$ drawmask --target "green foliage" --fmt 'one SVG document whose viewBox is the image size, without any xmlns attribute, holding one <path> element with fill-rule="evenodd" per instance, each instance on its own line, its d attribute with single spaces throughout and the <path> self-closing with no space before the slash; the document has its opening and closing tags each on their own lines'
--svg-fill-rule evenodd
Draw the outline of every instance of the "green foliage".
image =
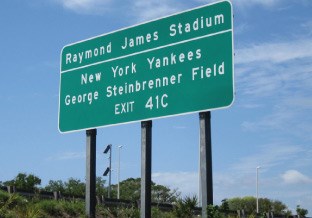
<svg viewBox="0 0 312 218">
<path fill-rule="evenodd" d="M 0 191 L 0 217 L 9 217 L 11 213 L 11 211 L 22 209 L 26 206 L 27 202 L 28 201 L 24 198 L 16 194 L 9 194 L 2 191 Z"/>
<path fill-rule="evenodd" d="M 276 200 L 271 202 L 272 211 L 274 211 L 274 213 L 282 215 L 287 215 L 287 206 L 283 203 L 280 201 Z M 288 210 L 288 213 L 290 216 L 289 212 Z"/>
<path fill-rule="evenodd" d="M 85 217 L 85 206 L 83 201 L 66 201 L 44 200 L 40 199 L 39 194 L 31 199 L 22 197 L 16 194 L 9 194 L 0 190 L 0 217 L 10 218 L 11 217 L 39 218 L 48 217 Z M 180 194 L 176 189 L 172 191 L 168 187 L 152 183 L 152 201 L 158 203 L 174 203 L 173 211 L 169 212 L 165 212 L 156 207 L 152 207 L 152 217 L 173 218 L 175 217 L 184 218 L 194 217 L 195 208 L 198 202 L 196 196 L 191 197 L 179 198 Z M 207 211 L 208 217 L 217 218 L 225 218 L 236 217 L 236 214 L 230 214 L 231 211 L 243 210 L 250 218 L 255 217 L 256 211 L 256 197 L 247 196 L 242 198 L 223 199 L 220 207 L 211 205 L 207 206 Z M 85 195 L 85 183 L 78 179 L 70 178 L 65 182 L 58 180 L 56 181 L 50 180 L 48 185 L 43 190 L 52 192 L 56 191 L 74 196 L 81 196 Z M 128 208 L 124 207 L 110 207 L 97 205 L 97 217 L 106 217 L 110 218 L 121 217 L 140 217 L 140 210 L 135 207 Z M 26 191 L 33 192 L 38 190 L 37 186 L 41 184 L 41 179 L 31 174 L 19 173 L 14 179 L 0 184 L 1 185 L 11 185 Z M 141 178 L 130 178 L 120 183 L 120 195 L 121 199 L 136 201 L 140 199 Z M 259 198 L 259 205 L 260 213 L 272 211 L 276 214 L 290 216 L 292 212 L 280 201 L 275 201 L 265 198 Z M 107 190 L 104 186 L 106 182 L 101 177 L 97 177 L 96 182 L 96 191 L 99 196 L 106 195 Z M 298 204 L 297 209 L 297 214 L 301 217 L 305 217 L 309 210 L 301 208 Z M 111 198 L 117 198 L 117 185 L 112 185 Z"/>
<path fill-rule="evenodd" d="M 180 193 L 175 189 L 172 191 L 167 187 L 166 186 L 153 184 L 152 187 L 152 195 L 151 197 L 153 202 L 162 203 L 171 203 L 176 201 L 180 195 Z"/>
<path fill-rule="evenodd" d="M 69 178 L 68 181 L 64 182 L 60 180 L 50 180 L 48 184 L 44 189 L 46 191 L 52 192 L 56 191 L 65 194 L 77 196 L 81 196 L 85 195 L 85 183 L 80 181 L 79 179 Z M 104 195 L 107 191 L 104 186 L 106 181 L 101 178 L 102 177 L 97 177 L 96 180 L 96 191 L 98 196 Z"/>
<path fill-rule="evenodd" d="M 96 192 L 98 196 L 106 196 L 104 195 L 108 192 L 107 191 L 105 187 L 105 182 L 107 182 L 103 179 L 101 178 L 103 177 L 97 177 L 96 180 Z"/>
<path fill-rule="evenodd" d="M 64 185 L 63 181 L 59 180 L 56 181 L 50 180 L 48 184 L 44 189 L 45 191 L 54 192 L 54 191 L 64 193 L 65 191 L 65 183 Z"/>
<path fill-rule="evenodd" d="M 47 200 L 43 200 L 36 203 L 36 206 L 39 210 L 42 217 L 79 217 L 84 214 L 84 210 L 85 206 L 83 201 L 63 201 Z"/>
<path fill-rule="evenodd" d="M 228 199 L 224 199 L 221 201 L 222 203 L 220 207 L 220 210 L 226 212 L 228 212 L 230 208 L 229 209 L 229 204 Z"/>
<path fill-rule="evenodd" d="M 78 217 L 80 215 L 84 214 L 85 210 L 85 205 L 83 201 L 60 201 L 59 203 L 65 214 L 69 215 L 71 217 Z"/>
<path fill-rule="evenodd" d="M 44 201 L 40 201 L 37 205 L 40 211 L 48 217 L 58 217 L 62 215 L 62 208 L 58 202 L 53 200 L 42 200 Z"/>
<path fill-rule="evenodd" d="M 226 200 L 227 203 L 229 207 L 229 210 L 234 211 L 241 210 L 245 210 L 245 213 L 250 215 L 254 214 L 255 216 L 256 212 L 256 198 L 254 197 L 248 196 L 246 197 L 240 198 L 238 197 Z M 275 200 L 271 200 L 267 198 L 259 198 L 259 213 L 263 214 L 263 213 L 272 211 L 276 214 L 283 215 L 290 215 L 289 211 L 286 205 L 281 202 L 282 201 Z M 224 203 L 220 206 L 224 205 Z"/>
<path fill-rule="evenodd" d="M 67 182 L 64 182 L 60 180 L 55 181 L 51 180 L 50 180 L 48 184 L 44 189 L 46 191 L 53 192 L 55 191 L 63 193 L 61 194 L 66 194 L 74 196 L 81 196 L 85 195 L 85 183 L 80 181 L 79 179 L 69 178 Z"/>
<path fill-rule="evenodd" d="M 217 206 L 212 205 L 208 205 L 207 208 L 207 217 L 210 218 L 222 218 L 222 215 L 221 215 L 219 207 L 216 205 Z"/>
<path fill-rule="evenodd" d="M 3 183 L 6 186 L 15 186 L 16 188 L 31 192 L 33 192 L 39 188 L 37 186 L 41 184 L 41 179 L 38 177 L 32 174 L 27 175 L 26 173 L 19 173 L 13 180 L 7 181 Z"/>
<path fill-rule="evenodd" d="M 85 195 L 85 183 L 80 181 L 79 179 L 70 178 L 66 183 L 65 181 L 65 194 L 66 194 L 77 196 L 81 196 Z"/>
<path fill-rule="evenodd" d="M 130 207 L 132 208 L 119 208 L 118 210 L 117 217 L 124 218 L 140 218 L 140 212 L 138 208 Z"/>
<path fill-rule="evenodd" d="M 151 217 L 156 218 L 176 218 L 172 212 L 168 212 L 162 211 L 157 207 L 152 207 L 151 212 Z"/>
<path fill-rule="evenodd" d="M 297 205 L 296 209 L 297 215 L 299 215 L 301 217 L 306 217 L 307 213 L 308 215 L 308 210 L 300 207 L 300 205 Z"/>
<path fill-rule="evenodd" d="M 176 201 L 180 195 L 180 193 L 175 188 L 172 192 L 168 187 L 162 185 L 158 185 L 152 182 L 151 186 L 151 194 L 152 202 L 163 203 L 171 203 Z M 133 179 L 135 178 L 130 178 L 120 182 L 120 198 L 123 199 L 129 200 L 136 201 L 140 199 L 141 183 L 141 179 L 139 178 Z M 112 196 L 115 197 L 116 195 L 117 185 L 113 185 L 112 187 L 113 191 L 112 192 Z"/>
<path fill-rule="evenodd" d="M 139 178 L 135 178 L 137 179 L 131 178 L 125 180 L 121 182 L 120 183 L 120 198 L 122 199 L 131 200 L 135 201 L 140 199 L 140 189 L 141 183 L 140 185 L 141 179 Z"/>
<path fill-rule="evenodd" d="M 181 198 L 176 201 L 175 204 L 174 208 L 173 213 L 176 217 L 182 218 L 186 218 L 193 217 L 194 211 L 195 208 L 198 203 L 198 200 L 196 196 L 190 197 L 188 196 L 183 199 L 181 199 Z"/>
<path fill-rule="evenodd" d="M 15 215 L 16 217 L 31 218 L 38 218 L 42 217 L 42 215 L 40 211 L 37 206 L 31 203 L 30 203 L 28 204 L 27 204 L 23 207 L 21 207 L 21 206 L 14 209 L 14 211 L 12 211 Z"/>
<path fill-rule="evenodd" d="M 133 207 L 129 208 L 121 207 L 113 207 L 111 208 L 99 205 L 98 204 L 96 209 L 97 213 L 97 217 L 114 218 L 139 218 L 140 216 L 140 212 L 138 208 Z"/>
<path fill-rule="evenodd" d="M 262 213 L 268 212 L 273 210 L 272 204 L 273 206 L 273 201 L 269 200 L 271 199 L 265 198 L 260 198 L 259 201 L 259 212 Z"/>
</svg>

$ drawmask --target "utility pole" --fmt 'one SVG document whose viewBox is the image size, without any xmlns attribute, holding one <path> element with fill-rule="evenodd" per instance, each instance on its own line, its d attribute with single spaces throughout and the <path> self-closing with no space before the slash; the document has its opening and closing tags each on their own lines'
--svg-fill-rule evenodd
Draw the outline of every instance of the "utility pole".
<svg viewBox="0 0 312 218">
<path fill-rule="evenodd" d="M 256 211 L 258 215 L 259 211 L 259 192 L 258 181 L 259 177 L 258 179 L 259 175 L 258 177 L 259 169 L 262 167 L 258 166 L 256 169 Z"/>
<path fill-rule="evenodd" d="M 123 146 L 121 145 L 119 146 L 118 147 L 118 169 L 117 178 L 118 184 L 117 195 L 117 199 L 120 199 L 120 153 L 121 149 Z"/>
<path fill-rule="evenodd" d="M 112 153 L 112 145 L 110 144 L 108 145 L 107 146 L 103 153 L 105 153 L 105 154 L 109 152 L 110 152 L 109 155 L 109 166 L 106 170 L 103 175 L 106 176 L 108 172 L 109 176 L 109 180 L 108 193 L 108 198 L 112 197 L 111 196 L 111 171 L 112 171 L 111 167 Z"/>
</svg>

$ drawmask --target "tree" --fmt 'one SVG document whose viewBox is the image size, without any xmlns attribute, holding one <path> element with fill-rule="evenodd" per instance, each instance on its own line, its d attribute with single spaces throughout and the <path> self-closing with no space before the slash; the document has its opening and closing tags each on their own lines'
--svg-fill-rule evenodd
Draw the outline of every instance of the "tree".
<svg viewBox="0 0 312 218">
<path fill-rule="evenodd" d="M 152 202 L 163 203 L 171 203 L 176 201 L 180 195 L 180 194 L 177 189 L 175 189 L 171 191 L 168 187 L 161 185 L 156 184 L 152 181 L 151 188 L 151 194 Z M 129 178 L 125 180 L 120 182 L 120 198 L 122 199 L 135 201 L 140 199 L 141 185 L 141 179 L 139 178 Z M 112 185 L 112 189 L 111 196 L 116 198 L 117 194 L 117 185 Z"/>
<path fill-rule="evenodd" d="M 38 177 L 32 174 L 27 175 L 26 173 L 20 173 L 12 180 L 4 182 L 4 185 L 9 186 L 14 186 L 19 189 L 32 192 L 38 189 L 38 187 L 37 186 L 41 184 L 41 179 Z"/>
<path fill-rule="evenodd" d="M 242 200 L 243 208 L 241 208 L 245 210 L 245 213 L 250 214 L 256 213 L 256 198 L 251 196 L 245 196 L 247 197 L 243 197 Z M 262 212 L 260 208 L 260 213 Z M 261 205 L 260 203 L 258 204 Z M 260 198 L 259 201 L 260 202 Z"/>
<path fill-rule="evenodd" d="M 182 218 L 186 218 L 193 217 L 195 208 L 198 203 L 198 200 L 196 196 L 190 197 L 191 196 L 186 196 L 184 199 L 180 198 L 175 202 L 174 210 L 173 212 L 176 217 Z M 209 212 L 209 207 L 208 205 L 207 211 Z"/>
<path fill-rule="evenodd" d="M 259 209 L 260 213 L 263 213 L 272 211 L 273 207 L 272 209 L 272 201 L 270 199 L 266 198 L 260 198 L 259 201 Z"/>
<path fill-rule="evenodd" d="M 296 211 L 298 216 L 299 215 L 301 217 L 306 217 L 307 213 L 308 215 L 308 210 L 300 207 L 300 205 L 297 205 Z"/>
<path fill-rule="evenodd" d="M 120 182 L 120 197 L 121 199 L 132 200 L 139 200 L 140 198 L 140 185 L 141 179 L 139 178 L 133 179 L 135 178 L 129 178 L 125 180 Z M 115 188 L 117 187 L 115 184 Z M 114 193 L 115 194 L 111 196 L 113 196 L 116 194 Z"/>
<path fill-rule="evenodd" d="M 97 177 L 96 180 L 96 192 L 98 196 L 105 196 L 105 193 L 107 193 L 107 190 L 105 188 L 105 183 L 106 181 L 101 178 L 103 177 Z"/>
<path fill-rule="evenodd" d="M 180 195 L 180 193 L 175 188 L 172 192 L 168 187 L 161 185 L 157 185 L 154 183 L 153 182 L 152 189 L 152 195 L 151 197 L 153 202 L 162 203 L 170 203 L 175 202 Z"/>
<path fill-rule="evenodd" d="M 50 180 L 48 184 L 44 189 L 45 190 L 51 192 L 55 192 L 53 191 L 64 193 L 65 191 L 65 183 L 64 185 L 63 181 L 59 180 L 56 181 Z"/>
<path fill-rule="evenodd" d="M 229 204 L 228 199 L 224 199 L 221 201 L 222 203 L 220 207 L 220 210 L 226 212 L 230 211 L 229 210 Z"/>
<path fill-rule="evenodd" d="M 221 209 L 217 205 L 213 206 L 215 205 L 208 205 L 207 208 L 207 217 L 210 218 L 219 218 L 223 217 L 220 212 Z"/>
<path fill-rule="evenodd" d="M 287 206 L 283 203 L 280 201 L 276 200 L 271 203 L 272 205 L 272 210 L 273 210 L 275 214 L 283 215 L 287 215 Z"/>
<path fill-rule="evenodd" d="M 229 199 L 228 200 L 229 208 L 231 211 L 235 211 L 244 209 L 244 205 L 241 198 L 237 197 Z"/>
<path fill-rule="evenodd" d="M 80 181 L 79 179 L 69 178 L 67 182 L 65 182 L 65 194 L 67 194 L 77 196 L 81 196 L 85 195 L 85 183 Z"/>
<path fill-rule="evenodd" d="M 227 200 L 229 208 L 229 209 L 233 211 L 240 210 L 244 209 L 247 214 L 255 214 L 256 212 L 256 198 L 251 196 L 246 196 L 248 197 L 238 198 L 238 197 L 230 199 Z M 275 201 L 271 200 L 267 198 L 259 198 L 259 212 L 262 213 L 273 211 L 276 214 L 282 215 L 286 215 L 288 210 L 287 206 L 280 201 L 275 200 Z"/>
</svg>

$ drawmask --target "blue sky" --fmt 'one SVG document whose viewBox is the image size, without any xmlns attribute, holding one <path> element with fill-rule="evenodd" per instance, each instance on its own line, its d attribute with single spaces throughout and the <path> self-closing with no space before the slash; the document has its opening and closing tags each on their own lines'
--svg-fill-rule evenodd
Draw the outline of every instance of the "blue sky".
<svg viewBox="0 0 312 218">
<path fill-rule="evenodd" d="M 234 11 L 235 88 L 236 95 L 234 105 L 227 109 L 212 111 L 212 120 L 214 200 L 217 205 L 225 198 L 240 196 L 256 196 L 256 167 L 261 166 L 259 173 L 259 196 L 283 201 L 292 210 L 299 204 L 312 213 L 312 118 L 310 114 L 312 107 L 312 0 L 232 0 Z M 125 27 L 206 4 L 213 1 L 195 0 L 184 2 L 173 0 L 134 0 L 130 1 L 94 0 L 2 0 L 0 10 L 0 66 L 0 106 L 1 137 L 0 182 L 12 179 L 20 172 L 32 173 L 42 178 L 42 185 L 46 185 L 50 179 L 57 180 L 66 180 L 71 177 L 85 180 L 85 131 L 60 135 L 58 128 L 58 104 L 60 69 L 60 54 L 62 47 L 68 44 Z M 197 194 L 198 190 L 199 123 L 198 114 L 187 115 L 155 120 L 153 124 L 153 144 L 152 177 L 155 182 L 180 190 L 183 195 Z M 113 169 L 117 167 L 118 145 L 123 145 L 121 152 L 121 179 L 132 177 L 140 177 L 140 123 L 129 124 L 98 129 L 97 146 L 97 175 L 101 176 L 108 164 L 108 160 L 103 151 L 107 144 L 113 144 Z M 113 173 L 113 183 L 116 183 L 116 169 Z"/>
</svg>

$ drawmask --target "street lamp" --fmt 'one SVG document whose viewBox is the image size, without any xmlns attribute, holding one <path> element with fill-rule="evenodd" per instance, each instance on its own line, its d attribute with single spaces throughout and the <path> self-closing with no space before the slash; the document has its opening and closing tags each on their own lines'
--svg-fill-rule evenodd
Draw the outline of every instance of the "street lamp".
<svg viewBox="0 0 312 218">
<path fill-rule="evenodd" d="M 118 148 L 118 171 L 117 175 L 118 179 L 117 177 L 118 182 L 117 197 L 118 200 L 120 197 L 120 152 L 123 146 L 121 145 L 119 145 Z"/>
<path fill-rule="evenodd" d="M 107 146 L 103 153 L 105 153 L 105 154 L 109 152 L 110 152 L 109 155 L 109 166 L 106 170 L 103 175 L 105 175 L 103 176 L 107 175 L 108 172 L 109 174 L 109 181 L 108 194 L 108 198 L 110 198 L 111 190 L 111 170 L 112 172 L 111 167 L 112 151 L 112 145 L 111 144 L 107 145 Z"/>
<path fill-rule="evenodd" d="M 262 167 L 258 166 L 256 169 L 256 211 L 258 215 L 259 211 L 259 201 L 258 196 L 259 192 L 258 183 L 258 175 L 259 169 Z"/>
</svg>

